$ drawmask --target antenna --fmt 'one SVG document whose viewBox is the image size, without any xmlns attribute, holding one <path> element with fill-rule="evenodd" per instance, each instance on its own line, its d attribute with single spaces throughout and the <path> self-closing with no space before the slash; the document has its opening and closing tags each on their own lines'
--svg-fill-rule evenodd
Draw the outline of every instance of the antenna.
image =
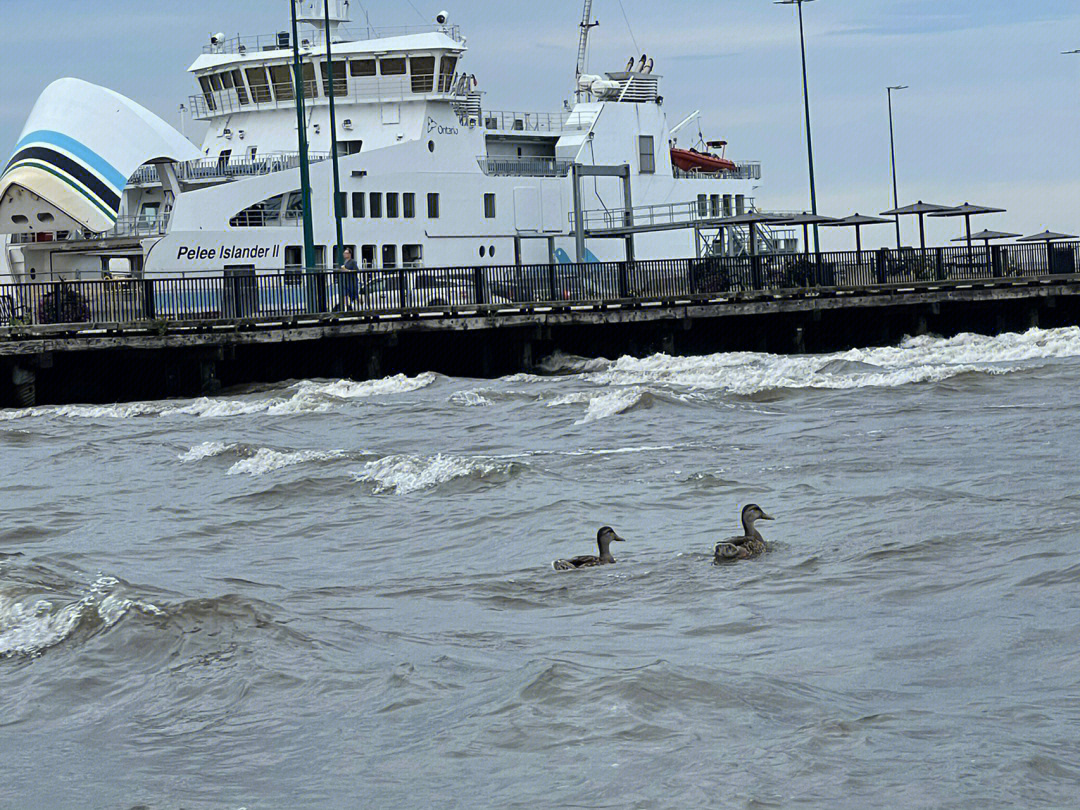
<svg viewBox="0 0 1080 810">
<path fill-rule="evenodd" d="M 581 88 L 579 78 L 585 73 L 588 53 L 588 42 L 591 30 L 600 24 L 592 21 L 592 12 L 593 0 L 585 0 L 582 21 L 580 25 L 580 37 L 575 79 L 575 96 L 577 101 L 581 103 L 582 97 L 587 93 Z"/>
</svg>

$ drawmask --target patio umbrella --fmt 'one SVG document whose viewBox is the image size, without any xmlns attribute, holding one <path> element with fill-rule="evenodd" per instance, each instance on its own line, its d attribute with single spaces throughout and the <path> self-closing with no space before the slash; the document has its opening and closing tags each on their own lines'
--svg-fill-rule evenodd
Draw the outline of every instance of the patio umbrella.
<svg viewBox="0 0 1080 810">
<path fill-rule="evenodd" d="M 925 203 L 919 200 L 916 204 L 883 212 L 882 211 L 881 216 L 890 216 L 915 215 L 919 217 L 920 233 L 920 241 L 921 249 L 925 250 L 926 246 L 925 235 L 925 224 L 924 220 L 926 215 L 954 210 L 951 207 Z"/>
<path fill-rule="evenodd" d="M 993 213 L 1004 213 L 1006 209 L 987 207 L 965 203 L 960 206 L 947 211 L 932 213 L 929 216 L 938 218 L 963 216 L 965 218 L 966 230 L 966 240 L 970 248 L 973 238 L 971 228 L 971 216 L 990 214 Z M 952 241 L 964 241 L 963 239 Z"/>
<path fill-rule="evenodd" d="M 889 224 L 892 220 L 884 219 L 877 217 L 867 216 L 856 213 L 855 215 L 834 221 L 830 223 L 826 223 L 826 227 L 854 227 L 856 232 L 857 251 L 861 258 L 862 251 L 861 232 L 861 228 L 866 225 L 885 224 Z"/>
<path fill-rule="evenodd" d="M 1052 232 L 1048 230 L 1040 234 L 1024 237 L 1017 240 L 1023 243 L 1044 242 L 1048 242 L 1067 240 L 1080 238 L 1078 236 Z"/>
<path fill-rule="evenodd" d="M 789 215 L 783 220 L 783 224 L 794 225 L 802 225 L 804 234 L 804 249 L 806 254 L 809 254 L 809 225 L 828 225 L 837 221 L 835 218 L 804 212 L 800 214 Z"/>
</svg>

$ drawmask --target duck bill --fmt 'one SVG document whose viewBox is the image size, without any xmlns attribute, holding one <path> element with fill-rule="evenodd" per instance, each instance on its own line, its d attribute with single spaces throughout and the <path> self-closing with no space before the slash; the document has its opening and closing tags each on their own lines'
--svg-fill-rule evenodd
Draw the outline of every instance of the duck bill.
<svg viewBox="0 0 1080 810">
<path fill-rule="evenodd" d="M 613 539 L 617 542 L 626 542 L 624 538 L 616 534 Z"/>
<path fill-rule="evenodd" d="M 770 515 L 766 514 L 763 513 L 760 517 L 761 520 L 773 521 L 776 519 Z"/>
</svg>

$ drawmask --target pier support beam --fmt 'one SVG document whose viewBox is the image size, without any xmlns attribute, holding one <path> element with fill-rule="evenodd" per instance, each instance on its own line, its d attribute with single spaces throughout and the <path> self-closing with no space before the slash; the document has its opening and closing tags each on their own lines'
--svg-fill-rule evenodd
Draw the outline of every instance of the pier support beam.
<svg viewBox="0 0 1080 810">
<path fill-rule="evenodd" d="M 27 408 L 34 407 L 37 403 L 36 383 L 38 379 L 34 370 L 15 365 L 12 370 L 12 382 L 18 403 L 23 407 Z"/>
</svg>

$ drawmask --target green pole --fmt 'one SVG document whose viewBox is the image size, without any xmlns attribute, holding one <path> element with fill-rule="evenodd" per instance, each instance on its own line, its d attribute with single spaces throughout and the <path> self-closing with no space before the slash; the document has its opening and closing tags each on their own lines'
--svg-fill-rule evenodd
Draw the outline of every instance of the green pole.
<svg viewBox="0 0 1080 810">
<path fill-rule="evenodd" d="M 335 269 L 343 267 L 343 233 L 338 150 L 336 132 L 336 114 L 335 107 L 336 85 L 336 76 L 331 47 L 331 34 L 329 12 L 329 0 L 324 0 L 325 35 L 326 41 L 326 66 L 329 83 L 329 104 L 331 147 L 331 152 L 333 168 L 334 208 L 336 225 L 336 236 Z"/>
<path fill-rule="evenodd" d="M 304 105 L 303 73 L 299 47 L 298 28 L 295 0 L 290 0 L 292 19 L 292 29 L 294 64 L 293 68 L 298 126 L 298 139 L 304 237 L 305 271 L 311 273 L 315 268 L 315 250 L 312 218 L 310 172 L 308 162 L 308 146 Z"/>
</svg>

